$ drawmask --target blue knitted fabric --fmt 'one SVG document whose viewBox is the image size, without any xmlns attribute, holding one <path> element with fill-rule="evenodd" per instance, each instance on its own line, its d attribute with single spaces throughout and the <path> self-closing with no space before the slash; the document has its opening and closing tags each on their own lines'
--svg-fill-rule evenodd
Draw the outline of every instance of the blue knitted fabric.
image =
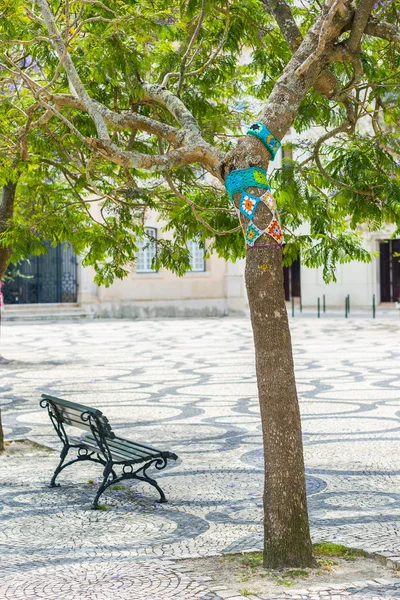
<svg viewBox="0 0 400 600">
<path fill-rule="evenodd" d="M 276 218 L 275 206 L 275 202 L 270 192 L 270 188 L 267 182 L 267 175 L 266 171 L 260 168 L 253 167 L 248 169 L 232 171 L 226 178 L 225 183 L 226 188 L 233 202 L 235 194 L 241 192 L 241 197 L 236 210 L 243 215 L 249 220 L 245 235 L 245 241 L 249 247 L 253 247 L 256 240 L 260 238 L 263 234 L 272 238 L 280 245 L 282 244 L 283 236 L 280 226 Z M 260 203 L 264 204 L 269 210 L 272 216 L 272 219 L 266 228 L 262 230 L 257 227 L 253 221 L 254 216 Z M 249 187 L 256 187 L 268 190 L 260 197 L 254 196 L 246 191 Z"/>
<path fill-rule="evenodd" d="M 272 156 L 271 160 L 273 160 L 275 156 L 281 145 L 279 139 L 275 137 L 265 125 L 261 122 L 256 122 L 251 125 L 247 132 L 247 135 L 252 135 L 258 138 L 268 150 Z"/>
<path fill-rule="evenodd" d="M 267 174 L 265 170 L 260 168 L 253 167 L 246 169 L 235 170 L 228 174 L 225 181 L 225 186 L 232 200 L 235 193 L 242 192 L 251 187 L 255 187 L 264 188 L 270 190 L 270 188 L 267 182 Z"/>
</svg>

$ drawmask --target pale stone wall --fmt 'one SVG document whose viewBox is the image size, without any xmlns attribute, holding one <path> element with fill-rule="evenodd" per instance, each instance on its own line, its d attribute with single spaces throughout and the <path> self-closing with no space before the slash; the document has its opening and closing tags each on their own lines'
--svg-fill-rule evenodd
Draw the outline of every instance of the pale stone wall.
<svg viewBox="0 0 400 600">
<path fill-rule="evenodd" d="M 322 269 L 309 269 L 301 264 L 301 289 L 303 306 L 317 306 L 317 299 L 320 297 L 322 307 L 322 298 L 325 293 L 327 306 L 344 308 L 346 295 L 350 295 L 351 307 L 372 308 L 373 296 L 375 294 L 376 304 L 380 304 L 380 255 L 373 257 L 371 264 L 354 261 L 337 266 L 337 283 L 324 284 L 322 274 Z M 393 226 L 388 226 L 377 232 L 364 232 L 364 247 L 372 252 L 379 252 L 379 245 L 381 241 L 389 239 L 394 230 Z"/>
<path fill-rule="evenodd" d="M 100 317 L 139 317 L 210 316 L 222 316 L 231 313 L 244 314 L 245 306 L 242 268 L 227 262 L 214 254 L 205 259 L 205 272 L 189 272 L 180 277 L 163 268 L 159 272 L 137 273 L 133 264 L 129 274 L 122 280 L 116 280 L 109 288 L 96 286 L 93 282 L 94 272 L 92 268 L 79 267 L 79 303 L 89 311 Z M 158 238 L 172 239 L 172 232 L 162 232 L 163 222 L 157 220 L 157 214 L 150 210 L 146 220 L 146 226 L 156 228 Z"/>
<path fill-rule="evenodd" d="M 231 264 L 213 255 L 206 259 L 206 272 L 189 272 L 180 278 L 163 268 L 158 273 L 136 273 L 134 266 L 124 280 L 116 280 L 110 288 L 96 286 L 93 282 L 94 272 L 92 268 L 79 268 L 78 277 L 78 302 L 89 311 L 99 316 L 151 317 L 184 316 L 206 316 L 241 315 L 248 314 L 248 305 L 244 281 L 244 259 Z M 379 256 L 372 259 L 372 263 L 353 262 L 337 266 L 337 282 L 328 285 L 323 282 L 322 269 L 309 269 L 301 264 L 301 290 L 303 307 L 317 307 L 317 298 L 325 296 L 327 307 L 338 307 L 344 310 L 345 298 L 349 293 L 352 307 L 370 307 L 375 293 L 376 303 L 380 302 Z M 393 227 L 387 227 L 378 232 L 370 233 L 364 232 L 365 247 L 371 251 L 379 252 L 379 242 L 390 237 L 393 232 Z M 162 228 L 165 223 L 157 220 L 157 213 L 149 211 L 146 221 L 146 226 L 156 228 L 158 238 L 172 239 L 172 232 L 163 232 Z M 270 163 L 269 171 L 281 167 L 281 153 L 278 153 L 274 162 Z M 290 132 L 286 139 L 299 137 Z M 91 208 L 94 212 L 99 209 L 94 203 Z M 308 133 L 316 135 L 315 131 Z M 302 228 L 304 234 L 307 228 Z"/>
</svg>

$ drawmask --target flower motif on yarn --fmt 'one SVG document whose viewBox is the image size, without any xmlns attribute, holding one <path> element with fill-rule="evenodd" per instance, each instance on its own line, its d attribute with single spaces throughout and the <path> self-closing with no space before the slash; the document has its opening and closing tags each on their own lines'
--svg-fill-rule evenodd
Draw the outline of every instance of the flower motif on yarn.
<svg viewBox="0 0 400 600">
<path fill-rule="evenodd" d="M 253 246 L 255 241 L 258 239 L 263 232 L 256 227 L 253 223 L 250 223 L 247 228 L 245 238 L 246 241 L 249 246 Z"/>
<path fill-rule="evenodd" d="M 271 160 L 273 160 L 281 145 L 279 139 L 275 137 L 265 124 L 260 121 L 255 123 L 251 125 L 247 132 L 247 135 L 251 135 L 257 137 L 263 144 L 267 148 L 271 155 Z"/>
<path fill-rule="evenodd" d="M 268 190 L 267 192 L 263 194 L 260 198 L 272 212 L 275 210 L 275 201 L 272 195 Z"/>
<path fill-rule="evenodd" d="M 266 233 L 269 235 L 279 243 L 281 243 L 283 239 L 283 234 L 280 226 L 278 221 L 275 219 L 273 219 L 267 229 L 266 228 Z"/>
<path fill-rule="evenodd" d="M 240 202 L 239 207 L 240 212 L 245 216 L 250 219 L 254 216 L 257 206 L 260 201 L 260 198 L 251 195 L 243 192 Z"/>
</svg>

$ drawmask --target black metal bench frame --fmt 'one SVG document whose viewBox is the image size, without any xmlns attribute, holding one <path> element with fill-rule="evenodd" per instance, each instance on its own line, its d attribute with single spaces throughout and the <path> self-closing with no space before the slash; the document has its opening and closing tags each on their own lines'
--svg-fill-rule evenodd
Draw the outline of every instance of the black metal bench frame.
<svg viewBox="0 0 400 600">
<path fill-rule="evenodd" d="M 146 482 L 156 488 L 160 495 L 160 503 L 168 502 L 164 493 L 154 478 L 148 477 L 147 470 L 153 466 L 158 470 L 165 469 L 168 459 L 177 460 L 177 454 L 167 451 L 163 451 L 116 436 L 104 414 L 97 409 L 48 395 L 42 394 L 40 404 L 41 408 L 47 408 L 50 419 L 63 445 L 60 455 L 60 461 L 51 480 L 50 487 L 57 487 L 56 479 L 60 472 L 68 466 L 78 462 L 91 461 L 103 465 L 103 479 L 92 504 L 92 508 L 97 509 L 99 498 L 108 487 L 126 479 L 134 479 Z M 69 436 L 66 431 L 64 425 L 69 425 L 90 432 L 78 438 Z M 65 462 L 70 449 L 77 449 L 77 457 Z M 118 476 L 115 470 L 117 466 L 122 467 L 122 473 Z"/>
</svg>

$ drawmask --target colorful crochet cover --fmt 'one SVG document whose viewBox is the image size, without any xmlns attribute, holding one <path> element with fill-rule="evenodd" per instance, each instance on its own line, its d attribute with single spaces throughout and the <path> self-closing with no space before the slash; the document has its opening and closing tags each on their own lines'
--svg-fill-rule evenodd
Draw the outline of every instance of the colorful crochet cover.
<svg viewBox="0 0 400 600">
<path fill-rule="evenodd" d="M 270 187 L 267 182 L 266 171 L 260 168 L 253 167 L 246 169 L 234 170 L 226 176 L 225 186 L 233 202 L 233 194 L 244 191 L 250 187 L 256 187 L 270 189 Z"/>
<path fill-rule="evenodd" d="M 256 137 L 260 140 L 270 153 L 273 160 L 281 145 L 280 140 L 274 136 L 266 126 L 261 122 L 256 122 L 251 125 L 247 132 L 247 135 L 252 135 Z"/>
<path fill-rule="evenodd" d="M 249 247 L 253 247 L 255 242 L 261 235 L 266 234 L 271 237 L 280 245 L 283 240 L 283 235 L 279 224 L 276 217 L 276 209 L 275 202 L 267 182 L 267 174 L 265 170 L 254 167 L 248 169 L 232 171 L 226 178 L 225 185 L 232 201 L 234 201 L 234 194 L 241 193 L 238 210 L 235 206 L 238 213 L 243 214 L 249 221 L 245 236 L 246 243 Z M 254 216 L 261 202 L 269 209 L 273 217 L 267 228 L 262 230 L 257 227 L 253 221 Z M 258 197 L 251 194 L 246 190 L 251 187 L 256 187 L 263 188 L 267 190 L 262 196 Z"/>
</svg>

